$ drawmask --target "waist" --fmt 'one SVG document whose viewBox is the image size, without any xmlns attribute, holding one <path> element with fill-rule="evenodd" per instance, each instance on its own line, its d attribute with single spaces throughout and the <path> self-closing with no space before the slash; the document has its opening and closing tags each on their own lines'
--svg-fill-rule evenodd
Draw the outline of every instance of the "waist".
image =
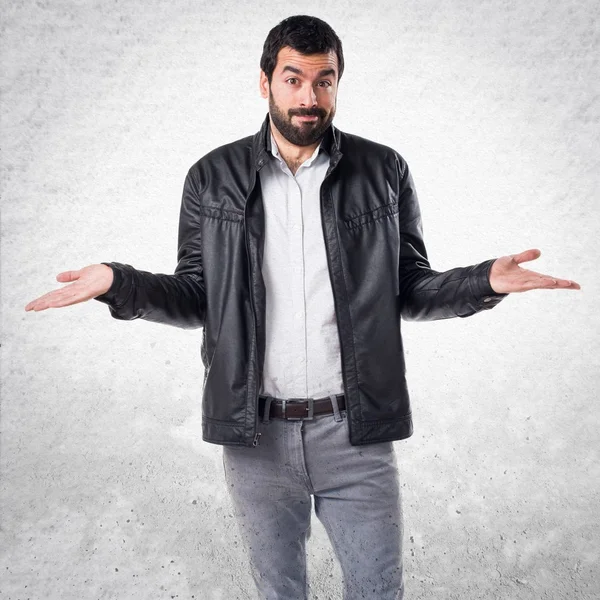
<svg viewBox="0 0 600 600">
<path fill-rule="evenodd" d="M 268 409 L 268 418 L 276 418 L 290 420 L 296 420 L 311 419 L 317 415 L 333 414 L 337 411 L 345 410 L 346 406 L 344 393 L 320 398 L 293 398 L 281 399 L 263 395 L 259 395 L 259 415 L 261 419 L 265 419 L 265 413 Z M 336 405 L 334 408 L 334 401 Z"/>
</svg>

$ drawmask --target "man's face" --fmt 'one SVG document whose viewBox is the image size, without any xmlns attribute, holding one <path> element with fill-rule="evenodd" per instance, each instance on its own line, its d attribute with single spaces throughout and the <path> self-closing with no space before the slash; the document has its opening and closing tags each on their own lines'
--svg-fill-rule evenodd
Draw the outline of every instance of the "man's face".
<svg viewBox="0 0 600 600">
<path fill-rule="evenodd" d="M 287 46 L 279 51 L 276 65 L 270 85 L 265 74 L 261 71 L 260 82 L 261 96 L 269 99 L 269 111 L 272 122 L 279 132 L 291 143 L 298 146 L 308 146 L 320 140 L 332 121 L 335 113 L 338 77 L 338 63 L 336 53 L 304 55 Z"/>
</svg>

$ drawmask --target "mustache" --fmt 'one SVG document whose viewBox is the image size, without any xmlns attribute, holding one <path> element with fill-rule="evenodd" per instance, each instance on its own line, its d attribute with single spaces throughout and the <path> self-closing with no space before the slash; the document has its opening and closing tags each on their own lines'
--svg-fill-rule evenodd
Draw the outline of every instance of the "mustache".
<svg viewBox="0 0 600 600">
<path fill-rule="evenodd" d="M 290 118 L 293 116 L 315 116 L 323 118 L 327 117 L 326 116 L 326 112 L 324 109 L 317 107 L 313 108 L 306 108 L 292 109 L 288 110 L 288 114 Z"/>
</svg>

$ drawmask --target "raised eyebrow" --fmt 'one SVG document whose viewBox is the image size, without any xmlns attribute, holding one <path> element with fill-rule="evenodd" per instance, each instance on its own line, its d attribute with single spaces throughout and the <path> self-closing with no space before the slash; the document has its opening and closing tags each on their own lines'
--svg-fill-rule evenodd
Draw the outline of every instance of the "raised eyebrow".
<svg viewBox="0 0 600 600">
<path fill-rule="evenodd" d="M 282 73 L 286 71 L 290 71 L 294 73 L 299 75 L 303 75 L 303 74 L 302 70 L 292 66 L 288 65 L 287 65 L 283 67 L 282 72 Z"/>
<path fill-rule="evenodd" d="M 331 75 L 336 75 L 336 73 L 335 69 L 331 68 L 327 69 L 325 69 L 320 71 L 319 73 L 319 77 L 325 77 Z"/>
<path fill-rule="evenodd" d="M 289 71 L 296 74 L 301 75 L 305 75 L 301 69 L 294 67 L 290 65 L 285 65 L 282 70 L 282 72 Z M 318 77 L 325 77 L 331 75 L 336 75 L 335 69 L 331 68 L 327 69 L 323 69 L 318 73 Z"/>
</svg>

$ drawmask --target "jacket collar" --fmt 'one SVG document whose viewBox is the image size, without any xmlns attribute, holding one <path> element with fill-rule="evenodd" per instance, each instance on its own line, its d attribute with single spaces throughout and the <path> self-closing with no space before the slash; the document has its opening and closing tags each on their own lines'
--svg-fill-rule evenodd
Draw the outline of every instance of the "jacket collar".
<svg viewBox="0 0 600 600">
<path fill-rule="evenodd" d="M 253 153 L 256 171 L 260 170 L 267 160 L 271 149 L 270 134 L 270 125 L 269 114 L 267 113 L 266 117 L 261 127 L 260 131 L 255 134 L 253 138 Z M 338 163 L 342 155 L 339 149 L 340 135 L 340 131 L 332 125 L 326 131 L 322 140 L 322 147 L 330 156 L 330 170 Z"/>
</svg>

